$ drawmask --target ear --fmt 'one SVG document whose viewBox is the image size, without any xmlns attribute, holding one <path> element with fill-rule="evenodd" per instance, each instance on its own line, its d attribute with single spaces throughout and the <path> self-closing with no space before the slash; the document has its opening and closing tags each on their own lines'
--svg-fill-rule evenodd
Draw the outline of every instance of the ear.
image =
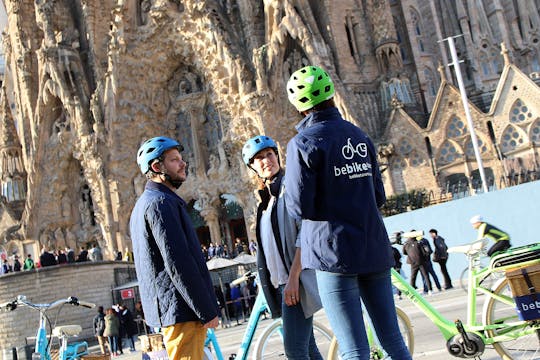
<svg viewBox="0 0 540 360">
<path fill-rule="evenodd" d="M 161 163 L 158 161 L 154 161 L 150 166 L 151 170 L 156 173 L 161 173 Z"/>
</svg>

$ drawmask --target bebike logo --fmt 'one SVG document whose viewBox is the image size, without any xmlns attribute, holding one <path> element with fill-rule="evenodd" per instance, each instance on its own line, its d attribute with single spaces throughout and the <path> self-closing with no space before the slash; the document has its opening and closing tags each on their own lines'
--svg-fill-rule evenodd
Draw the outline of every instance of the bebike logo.
<svg viewBox="0 0 540 360">
<path fill-rule="evenodd" d="M 342 175 L 348 175 L 349 179 L 359 178 L 361 177 L 372 176 L 372 171 L 371 173 L 372 166 L 370 162 L 359 162 L 355 161 L 339 166 L 334 166 L 334 174 L 336 178 Z M 361 142 L 354 146 L 351 141 L 351 138 L 348 138 L 346 144 L 342 148 L 342 156 L 347 160 L 351 160 L 356 155 L 358 155 L 362 158 L 366 158 L 368 154 L 367 145 L 368 144 Z"/>
<path fill-rule="evenodd" d="M 531 310 L 535 310 L 535 309 L 540 311 L 540 301 L 535 301 L 531 302 L 528 304 L 523 303 L 519 304 L 521 306 L 521 310 L 524 312 L 530 311 Z"/>
<path fill-rule="evenodd" d="M 345 159 L 349 160 L 353 158 L 356 153 L 360 156 L 365 158 L 367 155 L 367 147 L 366 143 L 361 142 L 356 145 L 356 148 L 351 142 L 351 138 L 348 138 L 347 143 L 342 149 L 342 154 Z"/>
</svg>

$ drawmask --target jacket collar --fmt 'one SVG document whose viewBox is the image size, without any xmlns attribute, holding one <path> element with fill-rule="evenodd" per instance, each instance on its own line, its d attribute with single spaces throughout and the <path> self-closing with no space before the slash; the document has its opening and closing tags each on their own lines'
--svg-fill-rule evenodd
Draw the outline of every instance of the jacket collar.
<svg viewBox="0 0 540 360">
<path fill-rule="evenodd" d="M 149 180 L 146 184 L 145 187 L 146 190 L 155 190 L 163 192 L 175 197 L 176 198 L 183 204 L 181 205 L 186 205 L 185 201 L 177 194 L 167 187 L 166 185 Z"/>
<path fill-rule="evenodd" d="M 309 114 L 296 125 L 296 131 L 300 131 L 313 125 L 316 123 L 324 121 L 342 119 L 338 109 L 335 107 L 331 107 L 326 109 L 319 111 L 309 113 Z"/>
</svg>

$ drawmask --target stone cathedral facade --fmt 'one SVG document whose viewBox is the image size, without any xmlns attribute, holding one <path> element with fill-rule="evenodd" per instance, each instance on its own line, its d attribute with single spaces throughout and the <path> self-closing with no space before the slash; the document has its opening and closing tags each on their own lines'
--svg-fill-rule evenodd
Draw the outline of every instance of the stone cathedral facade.
<svg viewBox="0 0 540 360">
<path fill-rule="evenodd" d="M 284 86 L 292 71 L 309 63 L 324 66 L 336 84 L 336 104 L 347 119 L 366 130 L 378 146 L 388 196 L 421 188 L 438 195 L 460 180 L 474 193 L 478 171 L 464 110 L 447 47 L 442 39 L 463 34 L 455 40 L 483 164 L 492 189 L 505 187 L 511 172 L 533 172 L 537 170 L 540 140 L 540 0 L 150 0 L 3 0 L 9 18 L 4 37 L 6 68 L 2 84 L 0 114 L 0 251 L 38 254 L 41 245 L 54 249 L 100 243 L 108 258 L 130 247 L 129 215 L 145 181 L 135 162 L 136 151 L 143 140 L 160 134 L 181 140 L 190 169 L 189 179 L 178 191 L 189 203 L 201 242 L 228 243 L 236 237 L 252 239 L 255 203 L 252 175 L 241 162 L 240 150 L 245 140 L 261 132 L 275 138 L 284 150 L 300 117 L 288 103 Z"/>
</svg>

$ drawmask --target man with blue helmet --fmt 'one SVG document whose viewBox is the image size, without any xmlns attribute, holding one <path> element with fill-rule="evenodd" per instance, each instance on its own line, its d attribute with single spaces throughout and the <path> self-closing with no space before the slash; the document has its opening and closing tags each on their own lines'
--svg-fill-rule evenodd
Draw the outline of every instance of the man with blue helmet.
<svg viewBox="0 0 540 360">
<path fill-rule="evenodd" d="M 145 318 L 149 326 L 162 328 L 168 356 L 170 360 L 191 359 L 202 359 L 207 328 L 215 328 L 218 324 L 218 313 L 217 302 L 210 277 L 197 236 L 186 208 L 186 202 L 174 192 L 186 179 L 187 165 L 181 154 L 183 147 L 175 140 L 165 137 L 155 137 L 144 142 L 139 149 L 137 155 L 137 162 L 142 172 L 148 179 L 144 192 L 137 201 L 131 215 L 130 228 L 134 254 L 134 259 Z"/>
<path fill-rule="evenodd" d="M 334 85 L 327 72 L 316 66 L 306 66 L 293 73 L 287 84 L 288 98 L 304 119 L 296 126 L 298 133 L 287 145 L 287 172 L 285 176 L 285 198 L 288 211 L 295 218 L 303 220 L 300 238 L 302 253 L 301 263 L 304 268 L 315 269 L 320 297 L 339 345 L 341 359 L 369 359 L 370 350 L 362 317 L 362 301 L 367 309 L 383 349 L 395 360 L 411 359 L 402 337 L 397 323 L 390 276 L 390 270 L 394 263 L 392 250 L 384 224 L 378 208 L 385 203 L 385 195 L 377 160 L 377 153 L 371 140 L 360 128 L 343 119 L 334 103 Z"/>
</svg>

